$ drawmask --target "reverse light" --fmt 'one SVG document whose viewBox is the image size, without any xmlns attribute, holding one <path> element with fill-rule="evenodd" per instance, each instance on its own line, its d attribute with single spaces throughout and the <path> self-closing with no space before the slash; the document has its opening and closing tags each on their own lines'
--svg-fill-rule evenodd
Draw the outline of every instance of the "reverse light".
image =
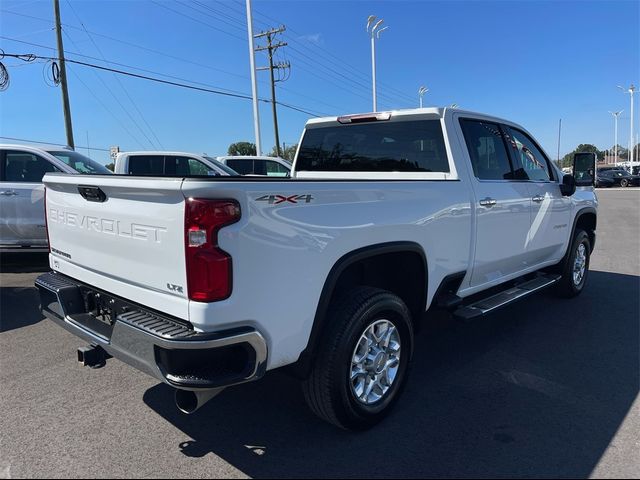
<svg viewBox="0 0 640 480">
<path fill-rule="evenodd" d="M 205 230 L 196 229 L 192 229 L 188 231 L 188 247 L 198 247 L 204 245 L 206 242 L 206 238 L 207 238 Z"/>
<path fill-rule="evenodd" d="M 232 287 L 232 257 L 227 253 L 218 247 L 218 233 L 220 229 L 238 221 L 241 217 L 240 206 L 236 200 L 217 200 L 188 198 L 185 204 L 185 256 L 187 276 L 187 285 L 188 295 L 191 300 L 203 302 L 212 302 L 226 299 L 231 295 Z"/>
</svg>

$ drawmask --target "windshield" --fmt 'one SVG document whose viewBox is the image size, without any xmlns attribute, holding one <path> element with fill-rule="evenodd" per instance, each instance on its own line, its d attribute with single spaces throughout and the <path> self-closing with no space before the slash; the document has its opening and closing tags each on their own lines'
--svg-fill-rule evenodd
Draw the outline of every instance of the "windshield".
<svg viewBox="0 0 640 480">
<path fill-rule="evenodd" d="M 104 166 L 89 158 L 75 151 L 70 151 L 65 150 L 61 151 L 47 151 L 51 154 L 81 174 L 112 174 L 112 172 Z"/>
<path fill-rule="evenodd" d="M 210 157 L 206 156 L 204 156 L 205 159 L 209 161 L 221 170 L 227 173 L 228 175 L 233 176 L 240 176 L 240 174 L 234 170 L 223 163 Z"/>
</svg>

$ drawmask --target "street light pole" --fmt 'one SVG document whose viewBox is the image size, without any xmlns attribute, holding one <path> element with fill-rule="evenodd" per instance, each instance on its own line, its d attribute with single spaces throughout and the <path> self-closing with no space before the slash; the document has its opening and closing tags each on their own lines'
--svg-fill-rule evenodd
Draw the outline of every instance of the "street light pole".
<svg viewBox="0 0 640 480">
<path fill-rule="evenodd" d="M 613 115 L 614 119 L 614 153 L 614 160 L 616 167 L 617 165 L 618 153 L 617 145 L 618 147 L 618 119 L 619 115 L 624 111 L 622 110 L 617 112 L 613 112 L 609 111 L 609 113 Z"/>
<path fill-rule="evenodd" d="M 634 134 L 633 128 L 634 126 L 634 96 L 636 88 L 632 83 L 628 89 L 618 86 L 622 91 L 630 95 L 630 138 L 629 142 L 630 150 L 629 156 L 630 166 L 634 159 L 634 150 L 633 146 Z"/>
<path fill-rule="evenodd" d="M 420 108 L 423 108 L 423 96 L 430 90 L 426 87 L 424 86 L 421 86 L 418 91 L 419 95 Z"/>
<path fill-rule="evenodd" d="M 248 32 L 250 62 L 252 89 L 253 113 L 256 150 L 256 155 L 261 156 L 261 144 L 259 116 L 258 96 L 255 63 L 254 40 L 252 18 L 251 0 L 246 0 L 246 9 Z"/>
<path fill-rule="evenodd" d="M 382 18 L 376 22 L 376 17 L 372 15 L 368 17 L 366 30 L 370 33 L 371 39 L 372 72 L 372 85 L 373 107 L 373 111 L 377 112 L 377 102 L 376 79 L 376 69 L 375 46 L 375 41 L 380 38 L 380 33 L 388 28 L 388 27 L 379 28 L 384 21 Z"/>
</svg>

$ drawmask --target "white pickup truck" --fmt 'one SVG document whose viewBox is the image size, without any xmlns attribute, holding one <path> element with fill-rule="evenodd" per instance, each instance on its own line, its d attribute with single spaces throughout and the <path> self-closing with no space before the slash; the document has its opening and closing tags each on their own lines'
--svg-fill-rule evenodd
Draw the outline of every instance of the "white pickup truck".
<svg viewBox="0 0 640 480">
<path fill-rule="evenodd" d="M 37 279 L 43 314 L 91 344 L 77 352 L 82 363 L 99 367 L 112 355 L 176 388 L 176 402 L 182 411 L 193 412 L 225 387 L 260 378 L 269 370 L 285 367 L 301 379 L 308 404 L 318 416 L 345 429 L 366 429 L 385 416 L 400 396 L 412 357 L 416 324 L 430 308 L 449 308 L 457 318 L 472 320 L 548 286 L 569 298 L 583 291 L 595 240 L 597 199 L 593 190 L 594 158 L 577 158 L 573 175 L 563 175 L 525 129 L 511 122 L 462 110 L 432 108 L 316 119 L 307 122 L 290 178 L 238 177 L 184 178 L 47 174 L 45 180 L 51 272 Z"/>
</svg>

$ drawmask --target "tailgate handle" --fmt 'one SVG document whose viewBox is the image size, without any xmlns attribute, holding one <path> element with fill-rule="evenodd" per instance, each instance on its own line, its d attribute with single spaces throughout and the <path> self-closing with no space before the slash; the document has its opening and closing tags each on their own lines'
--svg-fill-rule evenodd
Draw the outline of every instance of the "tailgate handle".
<svg viewBox="0 0 640 480">
<path fill-rule="evenodd" d="M 95 186 L 85 186 L 81 185 L 77 187 L 80 194 L 85 200 L 93 202 L 97 202 L 102 203 L 107 199 L 106 195 L 99 187 Z"/>
</svg>

